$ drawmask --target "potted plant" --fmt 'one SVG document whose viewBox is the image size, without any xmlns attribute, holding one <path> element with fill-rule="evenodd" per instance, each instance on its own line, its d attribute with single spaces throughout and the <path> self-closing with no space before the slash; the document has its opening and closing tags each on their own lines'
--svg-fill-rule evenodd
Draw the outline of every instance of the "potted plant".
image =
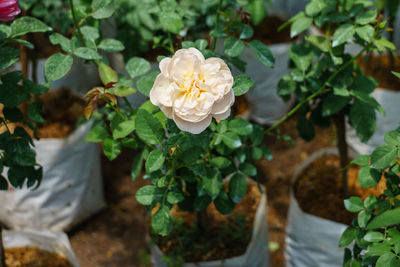
<svg viewBox="0 0 400 267">
<path fill-rule="evenodd" d="M 151 226 L 154 236 L 167 236 L 163 238 L 156 238 L 156 245 L 161 246 L 172 232 L 176 235 L 179 224 L 176 219 L 176 207 L 188 211 L 191 218 L 191 226 L 183 228 L 198 231 L 197 237 L 212 236 L 207 221 L 209 217 L 207 207 L 211 205 L 215 206 L 214 211 L 223 214 L 230 214 L 247 192 L 247 188 L 257 189 L 256 185 L 248 184 L 246 177 L 257 176 L 257 170 L 253 162 L 264 154 L 269 155 L 269 150 L 264 146 L 260 146 L 263 139 L 263 132 L 260 126 L 254 125 L 241 118 L 232 118 L 228 119 L 235 95 L 241 95 L 247 92 L 254 83 L 246 75 L 239 75 L 234 80 L 227 64 L 208 48 L 205 39 L 182 43 L 185 48 L 177 51 L 172 58 L 160 57 L 160 71 L 156 77 L 150 72 L 151 66 L 145 59 L 135 57 L 126 67 L 129 79 L 135 81 L 139 91 L 151 98 L 137 109 L 131 107 L 128 101 L 119 104 L 115 96 L 119 86 L 125 79 L 104 63 L 99 65 L 99 70 L 104 86 L 95 88 L 88 92 L 87 117 L 91 116 L 99 99 L 106 102 L 105 110 L 99 110 L 101 118 L 88 134 L 87 141 L 104 142 L 104 153 L 111 160 L 118 156 L 123 146 L 138 150 L 137 154 L 133 160 L 132 175 L 134 179 L 140 174 L 144 164 L 146 171 L 145 179 L 149 180 L 152 184 L 142 187 L 135 196 L 141 204 L 146 205 L 151 216 Z M 266 265 L 268 257 L 265 215 L 265 198 L 260 196 L 257 207 L 252 213 L 251 226 L 255 222 L 250 244 L 241 257 L 226 260 L 234 263 Z M 180 261 L 168 254 L 164 247 L 154 247 L 153 261 L 162 266 L 161 258 L 173 260 L 169 263 L 186 262 L 191 260 L 180 255 Z M 270 60 L 270 53 L 265 53 L 267 48 L 263 46 L 258 55 L 264 60 Z M 167 256 L 160 254 L 160 248 L 165 251 Z M 220 260 L 209 264 L 221 264 Z M 192 100 L 199 99 L 197 104 Z M 206 91 L 203 86 L 209 86 Z M 243 45 L 242 41 L 235 40 Z M 229 180 L 223 179 L 230 176 Z"/>
<path fill-rule="evenodd" d="M 292 266 L 337 266 L 344 250 L 338 250 L 336 244 L 342 232 L 351 221 L 347 215 L 341 213 L 341 209 L 335 209 L 349 193 L 350 188 L 353 194 L 361 194 L 362 189 L 356 187 L 357 170 L 339 172 L 349 163 L 345 129 L 346 118 L 355 129 L 361 141 L 366 142 L 372 135 L 376 128 L 375 108 L 383 113 L 382 107 L 370 94 L 376 86 L 376 82 L 365 75 L 355 62 L 363 53 L 372 49 L 383 51 L 393 45 L 381 36 L 386 23 L 376 19 L 377 11 L 372 2 L 328 1 L 312 0 L 304 10 L 289 20 L 292 30 L 300 34 L 313 24 L 325 30 L 325 36 L 305 35 L 305 43 L 293 44 L 290 49 L 293 71 L 282 78 L 278 86 L 278 94 L 287 99 L 294 93 L 299 101 L 298 105 L 273 126 L 265 131 L 268 135 L 287 118 L 297 112 L 299 135 L 306 140 L 312 140 L 314 136 L 314 125 L 329 126 L 332 120 L 335 126 L 338 151 L 336 159 L 318 156 L 332 153 L 321 152 L 316 156 L 311 156 L 319 160 L 299 167 L 299 177 L 295 177 L 287 228 L 286 249 L 287 265 Z M 345 46 L 350 43 L 355 43 L 362 47 L 357 55 L 345 54 Z M 370 183 L 376 185 L 373 180 L 360 184 L 365 187 Z M 340 224 L 331 220 L 339 220 Z M 307 232 L 307 237 L 301 234 Z"/>
<path fill-rule="evenodd" d="M 344 247 L 353 244 L 353 249 L 345 248 L 343 266 L 360 266 L 364 265 L 373 266 L 400 266 L 400 261 L 398 257 L 399 251 L 399 244 L 400 234 L 399 230 L 400 220 L 400 212 L 398 196 L 399 194 L 399 156 L 400 132 L 398 131 L 391 131 L 385 134 L 385 144 L 379 146 L 373 151 L 371 155 L 359 155 L 352 163 L 361 166 L 360 176 L 361 181 L 371 180 L 371 176 L 377 181 L 383 178 L 386 182 L 385 191 L 379 196 L 371 195 L 363 200 L 357 196 L 351 197 L 344 202 L 345 208 L 350 212 L 358 214 L 351 225 L 344 231 L 339 242 L 339 246 Z"/>
<path fill-rule="evenodd" d="M 12 187 L 37 189 L 42 179 L 42 168 L 36 160 L 36 153 L 33 139 L 28 132 L 32 131 L 37 139 L 35 123 L 42 118 L 37 97 L 47 91 L 47 87 L 39 85 L 28 79 L 24 78 L 21 71 L 8 71 L 9 68 L 19 61 L 20 50 L 16 44 L 32 47 L 31 43 L 20 38 L 25 34 L 32 32 L 45 32 L 50 29 L 46 24 L 32 17 L 15 18 L 20 12 L 17 1 L 0 1 L 0 21 L 5 22 L 0 25 L 0 77 L 1 129 L 0 148 L 2 152 L 1 163 L 0 190 L 6 190 Z M 34 250 L 38 257 L 49 249 L 42 246 L 64 243 L 67 249 L 69 243 L 68 238 L 60 233 L 53 233 L 46 231 L 33 233 L 28 230 L 24 230 L 12 232 L 8 231 L 3 232 L 2 225 L 0 225 L 0 266 L 5 267 L 9 261 L 5 257 L 7 250 L 17 244 L 20 248 L 14 248 L 14 252 Z M 62 241 L 50 243 L 45 240 L 46 235 L 64 239 Z M 32 234 L 38 238 L 26 243 Z M 74 258 L 73 252 L 69 249 L 70 260 Z M 16 257 L 17 261 L 22 259 Z M 52 257 L 59 257 L 57 254 Z"/>
</svg>

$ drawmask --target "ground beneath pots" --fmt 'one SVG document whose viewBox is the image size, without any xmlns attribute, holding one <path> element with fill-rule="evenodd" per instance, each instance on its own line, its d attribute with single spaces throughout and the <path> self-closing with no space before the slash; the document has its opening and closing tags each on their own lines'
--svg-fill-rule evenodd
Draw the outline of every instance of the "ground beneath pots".
<svg viewBox="0 0 400 267">
<path fill-rule="evenodd" d="M 69 234 L 73 248 L 81 265 L 87 267 L 151 267 L 148 244 L 146 237 L 148 221 L 145 208 L 137 203 L 134 196 L 137 190 L 146 183 L 140 177 L 133 183 L 130 176 L 131 166 L 134 153 L 130 151 L 123 151 L 120 157 L 110 163 L 103 155 L 102 162 L 104 186 L 108 207 L 71 232 Z M 280 126 L 281 133 L 291 135 L 296 145 L 293 149 L 289 142 L 277 139 L 271 136 L 265 137 L 265 142 L 273 153 L 274 158 L 270 161 L 263 160 L 257 165 L 262 172 L 262 183 L 266 186 L 268 199 L 268 217 L 269 239 L 275 251 L 271 252 L 270 266 L 275 267 L 284 266 L 283 252 L 287 210 L 288 210 L 290 186 L 295 167 L 312 153 L 320 148 L 334 145 L 334 132 L 332 128 L 322 129 L 317 129 L 315 139 L 308 143 L 302 140 L 297 134 L 295 117 Z"/>
<path fill-rule="evenodd" d="M 68 260 L 62 256 L 58 254 L 45 251 L 38 248 L 32 247 L 16 247 L 9 249 L 5 249 L 6 266 L 9 267 L 72 267 Z"/>
</svg>

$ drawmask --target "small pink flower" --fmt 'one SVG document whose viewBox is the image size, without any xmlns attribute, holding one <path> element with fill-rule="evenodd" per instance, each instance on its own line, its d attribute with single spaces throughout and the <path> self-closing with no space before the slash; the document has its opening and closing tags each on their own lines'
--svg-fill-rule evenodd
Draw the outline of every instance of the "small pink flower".
<svg viewBox="0 0 400 267">
<path fill-rule="evenodd" d="M 9 22 L 15 19 L 15 18 L 21 11 L 18 6 L 19 6 L 18 0 L 0 0 L 0 21 L 5 22 Z"/>
</svg>

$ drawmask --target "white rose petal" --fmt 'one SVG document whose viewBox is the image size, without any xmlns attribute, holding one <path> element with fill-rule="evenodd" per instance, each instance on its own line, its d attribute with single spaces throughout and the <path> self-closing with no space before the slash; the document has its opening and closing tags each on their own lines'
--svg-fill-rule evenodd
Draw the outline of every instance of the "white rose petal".
<svg viewBox="0 0 400 267">
<path fill-rule="evenodd" d="M 161 72 L 157 77 L 150 92 L 150 101 L 155 105 L 159 106 L 168 118 L 173 119 L 180 129 L 194 134 L 198 134 L 205 130 L 211 122 L 213 117 L 219 120 L 226 119 L 230 114 L 230 110 L 235 100 L 232 88 L 233 84 L 233 77 L 227 65 L 222 59 L 216 58 L 210 58 L 206 60 L 200 51 L 194 48 L 178 50 L 172 58 L 164 58 L 159 65 Z"/>
</svg>

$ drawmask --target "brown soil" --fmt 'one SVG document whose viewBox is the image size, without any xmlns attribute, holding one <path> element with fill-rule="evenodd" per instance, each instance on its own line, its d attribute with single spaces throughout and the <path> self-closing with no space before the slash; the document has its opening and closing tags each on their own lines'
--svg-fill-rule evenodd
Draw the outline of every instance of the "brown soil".
<svg viewBox="0 0 400 267">
<path fill-rule="evenodd" d="M 8 267 L 73 267 L 66 258 L 59 254 L 50 252 L 34 247 L 15 247 L 17 248 L 5 249 L 6 265 Z"/>
<path fill-rule="evenodd" d="M 359 64 L 366 74 L 366 75 L 371 76 L 378 80 L 380 88 L 383 88 L 391 90 L 400 91 L 400 79 L 395 76 L 390 72 L 393 71 L 400 72 L 400 59 L 397 57 L 394 62 L 393 67 L 389 55 L 371 55 L 364 58 L 360 58 L 357 63 Z"/>
<path fill-rule="evenodd" d="M 340 160 L 339 156 L 326 155 L 313 162 L 305 169 L 296 182 L 294 187 L 295 195 L 302 210 L 313 215 L 345 224 L 350 225 L 356 214 L 346 211 L 343 203 L 344 199 L 349 198 L 343 196 L 342 174 L 340 171 Z M 378 196 L 383 193 L 385 187 L 385 180 L 381 179 L 380 183 L 375 187 L 366 189 L 361 187 L 358 181 L 358 172 L 360 168 L 357 166 L 351 166 L 348 170 L 348 180 L 349 196 L 359 196 L 363 199 L 372 194 Z"/>
<path fill-rule="evenodd" d="M 238 117 L 246 117 L 249 113 L 249 103 L 245 96 L 243 95 L 242 95 L 235 98 L 235 102 L 233 106 L 232 107 L 232 112 L 233 116 Z"/>
<path fill-rule="evenodd" d="M 272 44 L 283 43 L 287 43 L 295 40 L 290 38 L 290 27 L 286 27 L 279 32 L 278 33 L 278 28 L 286 22 L 280 18 L 275 16 L 269 16 L 264 19 L 261 23 L 254 28 L 254 35 L 251 40 L 259 40 L 268 45 Z"/>
<path fill-rule="evenodd" d="M 205 253 L 200 249 L 196 249 L 192 251 L 182 247 L 182 251 L 186 253 L 185 258 L 185 262 L 196 262 L 218 260 L 230 258 L 244 254 L 251 237 L 251 233 L 255 216 L 261 197 L 260 191 L 257 186 L 249 184 L 247 194 L 239 204 L 237 204 L 232 214 L 228 215 L 223 215 L 218 212 L 212 203 L 207 209 L 207 220 L 209 223 L 206 231 L 203 236 L 199 237 L 199 240 L 193 240 L 193 243 L 196 243 L 196 247 L 201 248 L 208 247 L 213 248 Z M 225 231 L 231 232 L 238 231 L 235 227 L 235 222 L 237 214 L 245 216 L 245 229 L 243 234 L 248 236 L 241 240 L 229 240 L 227 236 L 224 240 L 217 240 L 213 238 Z M 158 239 L 157 245 L 159 245 L 162 251 L 167 254 L 171 248 L 176 249 L 176 247 L 182 246 L 178 237 L 174 236 L 173 239 L 169 237 Z M 185 222 L 185 227 L 192 228 L 196 220 L 196 214 L 185 212 L 175 209 L 174 216 L 184 218 Z"/>
<path fill-rule="evenodd" d="M 39 138 L 63 138 L 67 136 L 75 130 L 77 125 L 78 119 L 83 116 L 83 113 L 85 101 L 79 96 L 73 93 L 69 90 L 65 88 L 58 90 L 53 90 L 41 96 L 40 99 L 43 104 L 43 112 L 42 114 L 46 122 L 43 124 L 38 125 L 38 132 Z"/>
</svg>

